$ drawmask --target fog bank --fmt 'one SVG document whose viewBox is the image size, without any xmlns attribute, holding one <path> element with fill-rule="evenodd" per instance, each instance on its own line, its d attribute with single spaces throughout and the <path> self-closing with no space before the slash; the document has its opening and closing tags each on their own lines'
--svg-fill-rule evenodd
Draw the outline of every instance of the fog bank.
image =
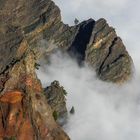
<svg viewBox="0 0 140 140">
<path fill-rule="evenodd" d="M 39 71 L 37 71 L 38 76 L 41 80 L 44 87 L 50 84 L 53 80 L 58 80 L 64 87 L 68 93 L 67 98 L 67 106 L 69 111 L 73 105 L 75 109 L 75 115 L 69 115 L 68 123 L 64 127 L 65 131 L 68 133 L 72 140 L 140 140 L 140 88 L 139 84 L 140 82 L 140 78 L 138 73 L 136 73 L 132 81 L 130 81 L 124 85 L 120 86 L 109 83 L 103 82 L 99 80 L 93 70 L 86 65 L 86 63 L 84 67 L 79 67 L 75 61 L 66 54 L 61 54 L 63 53 L 59 52 L 53 55 L 52 55 L 50 59 L 50 64 L 46 65 L 41 64 L 41 67 Z"/>
</svg>

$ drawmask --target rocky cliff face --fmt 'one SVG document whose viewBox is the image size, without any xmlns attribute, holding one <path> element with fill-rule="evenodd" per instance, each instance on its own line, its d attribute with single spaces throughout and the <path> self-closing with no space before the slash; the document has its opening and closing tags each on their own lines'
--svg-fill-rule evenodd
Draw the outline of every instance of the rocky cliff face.
<svg viewBox="0 0 140 140">
<path fill-rule="evenodd" d="M 61 140 L 65 140 L 69 139 L 65 133 L 55 121 L 53 117 L 53 112 L 51 108 L 48 104 L 43 94 L 43 90 L 39 80 L 37 78 L 35 71 L 35 62 L 38 58 L 37 48 L 31 44 L 35 44 L 35 41 L 40 38 L 40 33 L 51 25 L 60 20 L 60 15 L 58 15 L 57 10 L 59 10 L 52 1 L 48 1 L 32 0 L 34 1 L 23 0 L 19 1 L 15 0 L 7 0 L 5 1 L 0 1 L 0 51 L 0 115 L 0 139 L 4 139 L 35 140 L 35 139 L 42 140 L 51 140 L 56 139 Z M 44 19 L 47 18 L 47 21 Z"/>
<path fill-rule="evenodd" d="M 122 82 L 129 79 L 132 74 L 132 61 L 125 48 L 120 38 L 116 34 L 113 28 L 108 25 L 104 19 L 96 21 L 92 19 L 83 22 L 78 25 L 70 27 L 62 23 L 59 8 L 50 0 L 0 0 L 0 139 L 35 140 L 35 139 L 42 140 L 65 140 L 70 139 L 55 121 L 53 115 L 52 109 L 43 95 L 44 92 L 35 72 L 35 64 L 40 55 L 38 48 L 37 42 L 42 39 L 46 40 L 50 44 L 55 44 L 56 47 L 68 52 L 70 55 L 74 55 L 78 62 L 79 63 L 85 61 L 96 70 L 98 77 L 107 81 L 118 82 Z M 50 55 L 54 48 L 49 45 L 45 48 L 48 55 Z"/>
<path fill-rule="evenodd" d="M 95 24 L 92 33 L 86 52 L 86 56 L 85 60 L 96 70 L 97 74 L 102 80 L 116 82 L 123 82 L 129 79 L 132 75 L 132 62 L 131 58 L 126 50 L 126 49 L 120 37 L 117 36 L 115 30 L 107 24 L 107 22 L 103 19 L 99 19 Z"/>
</svg>

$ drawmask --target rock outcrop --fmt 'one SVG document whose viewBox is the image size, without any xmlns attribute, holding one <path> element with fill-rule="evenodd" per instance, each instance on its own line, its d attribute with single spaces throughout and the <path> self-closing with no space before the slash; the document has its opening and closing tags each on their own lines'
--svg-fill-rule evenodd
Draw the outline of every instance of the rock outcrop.
<svg viewBox="0 0 140 140">
<path fill-rule="evenodd" d="M 104 19 L 101 19 L 96 22 L 94 27 L 92 33 L 90 40 L 87 46 L 86 53 L 85 61 L 86 61 L 96 70 L 97 74 L 102 80 L 116 82 L 123 82 L 128 80 L 132 75 L 132 60 L 127 51 L 120 37 L 117 36 L 115 31 L 114 28 L 110 27 Z"/>
<path fill-rule="evenodd" d="M 60 125 L 64 125 L 66 123 L 67 119 L 68 111 L 67 113 L 66 102 L 66 97 L 67 93 L 63 86 L 60 86 L 59 82 L 57 81 L 53 81 L 55 82 L 52 82 L 50 86 L 49 86 L 44 89 L 44 93 L 48 102 L 48 103 L 51 107 L 53 112 L 53 115 L 55 119 Z"/>
<path fill-rule="evenodd" d="M 96 21 L 92 19 L 83 22 L 77 25 L 69 27 L 69 26 L 62 23 L 61 20 L 57 21 L 54 25 L 49 28 L 48 28 L 42 32 L 44 38 L 42 38 L 48 42 L 55 44 L 59 49 L 67 51 L 69 54 L 76 58 L 79 64 L 86 62 L 96 71 L 98 77 L 103 80 L 105 81 L 117 83 L 122 83 L 130 79 L 132 75 L 132 70 L 133 64 L 132 60 L 127 51 L 120 37 L 118 37 L 115 31 L 115 29 L 109 26 L 105 19 L 100 19 Z M 51 52 L 54 48 L 48 47 L 47 49 L 46 47 L 46 52 Z"/>
<path fill-rule="evenodd" d="M 36 76 L 34 68 L 34 54 L 29 51 L 23 59 L 19 60 L 13 67 L 9 69 L 8 74 L 9 78 L 8 79 L 5 83 L 3 91 L 1 92 L 0 101 L 0 138 L 3 139 L 9 138 L 9 139 L 14 137 L 15 139 L 23 140 L 27 139 L 30 140 L 39 139 L 37 140 L 56 139 L 61 140 L 65 139 L 69 139 L 68 137 L 63 131 L 60 127 L 55 121 L 53 117 L 53 113 L 51 108 L 48 104 L 47 101 L 44 96 L 42 87 L 39 81 Z"/>
<path fill-rule="evenodd" d="M 37 77 L 35 71 L 35 63 L 39 55 L 38 50 L 35 46 L 35 42 L 40 38 L 40 33 L 51 25 L 60 20 L 60 15 L 57 15 L 59 10 L 52 1 L 44 0 L 46 1 L 36 0 L 20 0 L 22 1 L 14 0 L 7 0 L 5 1 L 0 1 L 0 65 L 0 139 L 2 140 L 6 139 L 29 140 L 68 140 L 69 138 L 56 122 L 53 117 L 53 112 L 51 108 L 48 104 L 46 99 L 43 93 L 44 92 L 40 82 Z"/>
<path fill-rule="evenodd" d="M 1 0 L 0 3 L 0 139 L 2 140 L 6 139 L 29 140 L 68 140 L 69 138 L 56 122 L 53 117 L 53 113 L 52 109 L 45 98 L 43 93 L 43 89 L 35 73 L 35 64 L 39 57 L 40 53 L 38 42 L 43 39 L 47 41 L 48 45 L 46 48 L 47 55 L 51 55 L 52 50 L 58 48 L 64 51 L 68 51 L 71 55 L 73 54 L 77 59 L 79 63 L 85 61 L 96 70 L 98 76 L 103 80 L 115 82 L 122 82 L 130 78 L 132 74 L 131 65 L 132 67 L 132 61 L 121 40 L 116 34 L 113 28 L 109 27 L 105 20 L 103 19 L 96 21 L 92 19 L 85 21 L 77 25 L 70 27 L 62 23 L 59 8 L 50 0 Z M 50 44 L 55 44 L 54 48 Z"/>
</svg>

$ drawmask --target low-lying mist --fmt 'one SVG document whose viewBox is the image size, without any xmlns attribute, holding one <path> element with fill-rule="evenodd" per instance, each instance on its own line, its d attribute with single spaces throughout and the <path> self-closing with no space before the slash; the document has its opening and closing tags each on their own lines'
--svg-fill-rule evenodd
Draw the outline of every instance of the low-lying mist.
<svg viewBox="0 0 140 140">
<path fill-rule="evenodd" d="M 65 130 L 69 135 L 72 140 L 140 140 L 140 85 L 139 87 L 140 79 L 138 72 L 133 79 L 124 85 L 116 85 L 100 81 L 96 76 L 95 72 L 85 64 L 85 67 L 79 67 L 75 60 L 71 58 L 66 54 L 62 54 L 60 51 L 50 57 L 50 62 L 47 66 L 42 63 L 40 68 L 37 72 L 37 74 L 42 83 L 44 87 L 48 86 L 52 81 L 57 80 L 59 81 L 61 85 L 65 88 L 68 93 L 67 98 L 67 106 L 69 111 L 73 105 L 75 109 L 75 115 L 69 115 L 68 123 L 64 127 Z"/>
</svg>

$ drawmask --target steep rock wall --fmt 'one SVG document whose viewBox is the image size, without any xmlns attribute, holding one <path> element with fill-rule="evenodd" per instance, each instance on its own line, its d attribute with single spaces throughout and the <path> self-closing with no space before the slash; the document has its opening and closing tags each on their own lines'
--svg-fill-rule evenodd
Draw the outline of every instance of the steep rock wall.
<svg viewBox="0 0 140 140">
<path fill-rule="evenodd" d="M 97 73 L 98 77 L 106 81 L 117 82 L 123 82 L 129 79 L 132 75 L 132 60 L 125 48 L 120 38 L 116 34 L 114 29 L 108 25 L 104 19 L 102 19 L 95 21 L 91 19 L 77 25 L 70 27 L 62 22 L 59 8 L 50 0 L 0 0 L 0 139 L 15 138 L 21 140 L 37 140 L 35 139 L 42 140 L 65 140 L 70 139 L 55 121 L 52 114 L 52 110 L 42 93 L 43 91 L 42 87 L 35 73 L 35 64 L 40 55 L 39 47 L 37 44 L 40 40 L 45 39 L 48 43 L 52 43 L 64 51 L 70 51 L 77 59 L 77 55 L 81 55 L 78 61 L 86 61 Z M 50 45 L 46 46 L 45 52 L 49 52 L 48 55 L 52 53 L 53 49 Z"/>
</svg>

